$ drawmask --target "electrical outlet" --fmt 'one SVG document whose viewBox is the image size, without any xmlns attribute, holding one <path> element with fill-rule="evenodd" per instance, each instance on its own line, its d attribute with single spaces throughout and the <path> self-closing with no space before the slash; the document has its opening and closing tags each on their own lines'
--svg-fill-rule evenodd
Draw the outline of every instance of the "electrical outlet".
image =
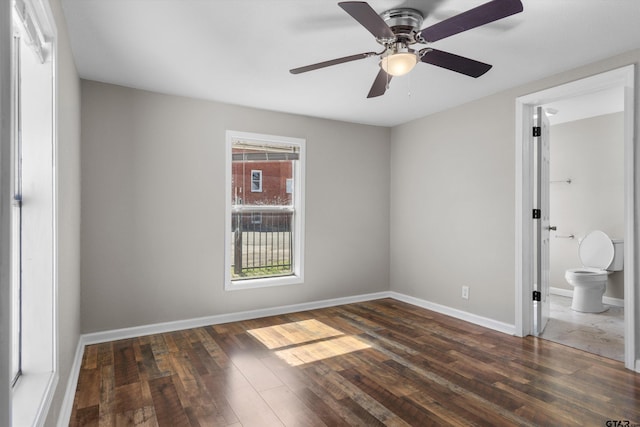
<svg viewBox="0 0 640 427">
<path fill-rule="evenodd" d="M 462 298 L 465 299 L 469 299 L 469 287 L 467 286 L 462 286 Z"/>
</svg>

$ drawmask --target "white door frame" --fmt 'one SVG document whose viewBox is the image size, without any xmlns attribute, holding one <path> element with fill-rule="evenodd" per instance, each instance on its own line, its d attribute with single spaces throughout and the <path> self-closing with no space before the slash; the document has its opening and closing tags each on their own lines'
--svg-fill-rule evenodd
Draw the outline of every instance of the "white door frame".
<svg viewBox="0 0 640 427">
<path fill-rule="evenodd" d="M 533 280 L 533 221 L 532 217 L 533 183 L 533 141 L 532 132 L 534 107 L 562 99 L 586 94 L 616 87 L 623 87 L 625 96 L 624 123 L 624 175 L 625 187 L 624 191 L 625 203 L 624 264 L 625 364 L 627 368 L 640 372 L 640 360 L 636 360 L 638 342 L 635 334 L 639 319 L 635 313 L 637 293 L 634 285 L 636 281 L 635 243 L 634 238 L 636 229 L 634 208 L 636 201 L 634 161 L 635 157 L 634 114 L 634 85 L 635 65 L 630 65 L 614 70 L 516 98 L 516 163 L 515 274 L 515 332 L 519 337 L 533 334 L 533 306 L 532 302 Z"/>
</svg>

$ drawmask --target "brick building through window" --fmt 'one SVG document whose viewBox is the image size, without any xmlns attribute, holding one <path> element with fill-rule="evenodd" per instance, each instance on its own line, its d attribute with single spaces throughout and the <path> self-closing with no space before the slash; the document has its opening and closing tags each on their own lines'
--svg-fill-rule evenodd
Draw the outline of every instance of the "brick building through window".
<svg viewBox="0 0 640 427">
<path fill-rule="evenodd" d="M 258 161 L 234 161 L 232 165 L 233 205 L 257 205 L 288 206 L 292 204 L 292 160 L 260 160 Z M 243 155 L 242 150 L 233 150 L 234 154 Z"/>
</svg>

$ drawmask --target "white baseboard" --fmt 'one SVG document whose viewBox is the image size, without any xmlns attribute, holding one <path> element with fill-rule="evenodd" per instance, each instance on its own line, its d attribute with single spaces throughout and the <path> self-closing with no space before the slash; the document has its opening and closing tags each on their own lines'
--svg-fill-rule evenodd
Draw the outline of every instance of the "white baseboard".
<svg viewBox="0 0 640 427">
<path fill-rule="evenodd" d="M 86 334 L 82 336 L 86 345 L 94 344 L 142 336 L 188 329 L 219 324 L 253 319 L 315 309 L 366 301 L 390 297 L 389 292 L 379 292 L 368 294 L 337 298 L 297 304 L 225 314 L 147 325 Z"/>
<path fill-rule="evenodd" d="M 619 307 L 624 307 L 624 300 L 622 299 L 603 296 L 603 303 L 609 305 Z"/>
<path fill-rule="evenodd" d="M 549 289 L 550 294 L 572 298 L 573 296 L 573 291 L 571 290 L 561 288 L 551 287 Z"/>
<path fill-rule="evenodd" d="M 84 334 L 80 336 L 71 371 L 69 376 L 57 426 L 61 427 L 69 425 L 79 375 L 85 346 L 89 345 L 142 336 L 239 321 L 303 311 L 386 298 L 391 298 L 446 315 L 510 335 L 515 335 L 515 325 L 508 324 L 491 319 L 392 291 L 385 291 L 376 293 L 330 299 L 312 302 L 226 314 L 169 322 Z"/>
<path fill-rule="evenodd" d="M 500 332 L 515 336 L 515 325 L 502 322 L 449 307 L 403 294 L 391 291 L 390 293 L 390 297 L 398 300 L 436 312 L 443 314 Z"/>
<path fill-rule="evenodd" d="M 79 339 L 69 377 L 67 381 L 65 393 L 58 418 L 57 427 L 68 427 L 72 412 L 76 389 L 77 387 L 79 376 L 85 345 L 82 334 Z"/>
<path fill-rule="evenodd" d="M 550 294 L 562 296 L 572 298 L 573 296 L 573 290 L 566 289 L 553 287 L 550 287 Z M 624 299 L 615 298 L 604 296 L 603 299 L 603 303 L 609 305 L 619 307 L 624 307 Z"/>
</svg>

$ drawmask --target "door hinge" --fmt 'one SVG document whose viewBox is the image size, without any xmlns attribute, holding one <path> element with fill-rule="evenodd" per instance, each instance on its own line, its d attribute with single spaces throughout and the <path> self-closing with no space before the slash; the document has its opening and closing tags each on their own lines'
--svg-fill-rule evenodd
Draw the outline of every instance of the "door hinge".
<svg viewBox="0 0 640 427">
<path fill-rule="evenodd" d="M 535 219 L 540 219 L 541 217 L 541 210 L 539 209 L 533 209 L 532 214 L 532 218 Z"/>
<path fill-rule="evenodd" d="M 533 301 L 537 301 L 537 302 L 541 301 L 541 292 L 539 291 L 533 291 L 533 296 L 532 294 L 533 300 Z"/>
<path fill-rule="evenodd" d="M 541 127 L 537 126 L 535 126 L 531 129 L 533 129 L 533 137 L 540 137 L 541 135 Z"/>
</svg>

